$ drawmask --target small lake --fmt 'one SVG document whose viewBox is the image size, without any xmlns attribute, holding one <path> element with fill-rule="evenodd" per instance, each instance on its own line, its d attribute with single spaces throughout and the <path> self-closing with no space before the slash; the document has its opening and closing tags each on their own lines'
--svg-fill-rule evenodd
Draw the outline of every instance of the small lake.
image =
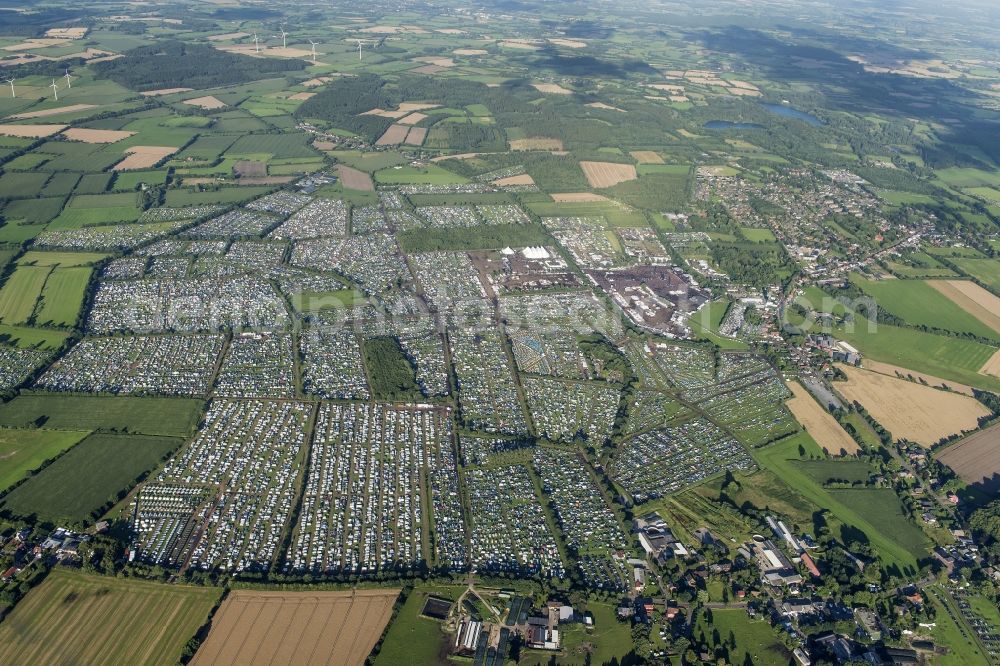
<svg viewBox="0 0 1000 666">
<path fill-rule="evenodd" d="M 703 127 L 707 129 L 714 130 L 743 129 L 763 129 L 762 125 L 756 123 L 736 122 L 720 120 L 713 120 L 705 123 Z"/>
<path fill-rule="evenodd" d="M 820 126 L 824 124 L 819 118 L 813 115 L 783 104 L 763 103 L 762 105 L 768 110 L 779 115 L 789 118 L 800 120 L 814 126 Z"/>
</svg>

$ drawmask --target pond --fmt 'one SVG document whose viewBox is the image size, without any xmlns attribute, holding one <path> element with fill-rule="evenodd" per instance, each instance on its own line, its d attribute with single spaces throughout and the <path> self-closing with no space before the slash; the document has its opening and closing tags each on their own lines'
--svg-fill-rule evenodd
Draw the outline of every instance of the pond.
<svg viewBox="0 0 1000 666">
<path fill-rule="evenodd" d="M 768 110 L 779 115 L 789 118 L 800 120 L 814 126 L 818 126 L 823 125 L 823 121 L 811 114 L 783 104 L 763 103 L 763 106 Z"/>
</svg>

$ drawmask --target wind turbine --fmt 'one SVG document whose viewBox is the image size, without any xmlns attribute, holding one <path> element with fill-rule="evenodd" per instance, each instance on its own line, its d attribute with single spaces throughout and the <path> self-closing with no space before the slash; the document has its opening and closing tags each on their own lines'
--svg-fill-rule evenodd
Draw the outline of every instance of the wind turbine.
<svg viewBox="0 0 1000 666">
<path fill-rule="evenodd" d="M 64 75 L 67 81 L 67 88 L 71 88 L 71 80 L 72 78 L 70 73 L 68 69 L 65 70 L 65 75 Z"/>
<path fill-rule="evenodd" d="M 287 34 L 284 29 L 284 28 L 283 24 L 280 29 L 280 33 L 282 38 L 282 48 L 286 48 L 286 34 Z"/>
<path fill-rule="evenodd" d="M 359 39 L 357 40 L 359 55 L 359 63 L 362 59 L 362 46 L 364 43 L 364 41 Z"/>
<path fill-rule="evenodd" d="M 310 39 L 308 41 L 310 42 L 311 46 L 312 55 L 312 59 L 314 62 L 317 60 L 316 47 L 317 43 Z"/>
<path fill-rule="evenodd" d="M 11 78 L 12 79 L 7 79 L 6 82 L 10 84 L 12 94 L 12 98 L 16 98 L 16 96 L 14 86 L 15 79 Z"/>
<path fill-rule="evenodd" d="M 55 102 L 56 101 L 58 101 L 57 85 L 55 80 L 53 77 L 52 82 L 50 87 L 53 89 Z"/>
<path fill-rule="evenodd" d="M 253 39 L 255 46 L 255 52 L 258 53 L 260 52 L 259 45 L 259 41 L 256 32 L 254 32 L 253 35 Z"/>
</svg>

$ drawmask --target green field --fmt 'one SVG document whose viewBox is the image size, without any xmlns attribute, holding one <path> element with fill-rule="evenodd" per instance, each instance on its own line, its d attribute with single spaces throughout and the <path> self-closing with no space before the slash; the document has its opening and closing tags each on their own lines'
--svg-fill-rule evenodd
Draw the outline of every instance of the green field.
<svg viewBox="0 0 1000 666">
<path fill-rule="evenodd" d="M 185 645 L 205 622 L 222 594 L 221 588 L 169 585 L 137 580 L 90 575 L 57 566 L 41 584 L 26 596 L 0 626 L 0 663 L 73 663 L 138 664 L 171 666 L 179 662 Z"/>
<path fill-rule="evenodd" d="M 171 207 L 179 207 L 209 204 L 225 204 L 236 203 L 253 199 L 274 189 L 269 187 L 224 187 L 217 190 L 199 191 L 188 188 L 168 190 L 166 197 L 166 206 Z"/>
<path fill-rule="evenodd" d="M 15 326 L 0 324 L 0 338 L 7 343 L 22 348 L 34 348 L 46 350 L 54 350 L 61 347 L 70 334 L 66 332 L 44 329 Z"/>
<path fill-rule="evenodd" d="M 608 664 L 614 659 L 621 661 L 632 648 L 630 623 L 617 621 L 614 605 L 594 601 L 587 604 L 587 609 L 594 617 L 594 626 L 592 632 L 588 633 L 582 624 L 573 624 L 560 627 L 563 644 L 563 650 L 568 656 L 565 661 L 561 659 L 558 663 L 577 664 L 584 664 L 586 656 L 582 648 L 582 643 L 593 643 L 590 664 Z M 531 660 L 526 663 L 543 665 L 548 662 L 549 655 L 543 652 L 529 652 Z"/>
<path fill-rule="evenodd" d="M 27 427 L 34 426 L 59 429 L 109 430 L 177 437 L 186 437 L 192 434 L 198 422 L 202 405 L 201 401 L 191 399 L 169 398 L 76 396 L 52 394 L 23 394 L 0 406 L 0 427 Z"/>
<path fill-rule="evenodd" d="M 846 340 L 872 359 L 890 363 L 950 380 L 996 391 L 1000 389 L 1000 379 L 977 372 L 997 351 L 995 347 L 962 338 L 939 335 L 881 324 L 873 331 L 869 331 L 866 320 L 861 320 L 851 331 L 844 327 L 836 327 L 833 334 Z"/>
<path fill-rule="evenodd" d="M 923 280 L 890 280 L 870 281 L 853 275 L 852 282 L 877 301 L 878 307 L 887 311 L 912 325 L 920 325 L 959 332 L 968 332 L 984 338 L 1000 340 L 1000 336 L 988 326 L 964 310 Z"/>
<path fill-rule="evenodd" d="M 997 350 L 994 346 L 963 338 L 923 332 L 919 330 L 882 324 L 873 324 L 859 315 L 853 323 L 833 326 L 830 332 L 838 338 L 845 340 L 870 358 L 954 381 L 995 391 L 1000 390 L 1000 379 L 977 372 Z M 805 297 L 799 302 L 811 309 L 833 312 L 836 316 L 842 316 L 846 308 L 831 296 L 812 286 L 805 290 Z M 790 315 L 793 324 L 795 317 Z"/>
<path fill-rule="evenodd" d="M 751 620 L 744 609 L 713 609 L 710 623 L 705 612 L 701 612 L 696 615 L 693 630 L 695 639 L 708 645 L 710 650 L 715 649 L 723 650 L 728 656 L 727 662 L 731 664 L 771 664 L 784 666 L 790 662 L 789 652 L 780 642 L 768 622 L 764 620 Z M 717 645 L 715 639 L 717 635 L 719 640 Z M 735 641 L 735 648 L 730 642 Z"/>
<path fill-rule="evenodd" d="M 921 530 L 904 515 L 902 506 L 894 491 L 888 488 L 861 488 L 859 489 L 836 489 L 827 491 L 837 500 L 866 519 L 879 533 L 905 549 L 918 558 L 927 556 L 930 543 Z"/>
<path fill-rule="evenodd" d="M 36 303 L 48 276 L 52 269 L 47 266 L 19 266 L 0 290 L 0 321 L 9 324 L 19 324 L 27 322 L 34 311 Z"/>
<path fill-rule="evenodd" d="M 762 449 L 755 450 L 753 454 L 761 466 L 772 470 L 785 482 L 819 507 L 827 510 L 843 524 L 852 526 L 863 531 L 886 565 L 895 565 L 903 572 L 917 570 L 917 559 L 928 555 L 926 549 L 917 545 L 926 541 L 918 528 L 907 521 L 899 519 L 899 501 L 889 489 L 875 489 L 830 491 L 823 488 L 800 467 L 799 445 L 805 448 L 815 447 L 815 443 L 808 434 L 801 432 Z M 870 490 L 887 490 L 893 497 L 870 494 Z M 885 502 L 887 506 L 869 506 L 873 498 Z M 859 493 L 852 496 L 846 493 Z"/>
<path fill-rule="evenodd" d="M 434 185 L 461 184 L 469 182 L 468 179 L 432 164 L 425 167 L 412 167 L 408 166 L 387 168 L 375 172 L 374 176 L 376 181 L 381 184 L 391 185 L 406 184 L 429 184 Z"/>
<path fill-rule="evenodd" d="M 58 523 L 68 522 L 75 524 L 93 519 L 102 508 L 120 499 L 119 493 L 128 489 L 140 476 L 155 467 L 161 459 L 179 446 L 184 441 L 178 438 L 138 435 L 96 433 L 89 436 L 41 471 L 17 487 L 4 497 L 0 506 L 16 515 L 25 516 L 35 515 L 42 519 Z"/>
<path fill-rule="evenodd" d="M 420 615 L 428 595 L 451 600 L 456 600 L 463 590 L 458 586 L 422 586 L 413 589 L 391 624 L 375 660 L 375 666 L 394 666 L 398 664 L 437 664 L 446 639 L 439 621 Z"/>
<path fill-rule="evenodd" d="M 964 258 L 952 259 L 952 261 L 959 269 L 978 280 L 989 287 L 996 292 L 1000 292 L 1000 260 L 994 259 Z"/>
<path fill-rule="evenodd" d="M 60 266 L 54 269 L 50 275 L 41 294 L 41 300 L 35 316 L 36 322 L 42 325 L 71 326 L 76 324 L 83 302 L 92 269 L 84 266 L 64 268 Z"/>
<path fill-rule="evenodd" d="M 757 242 L 775 242 L 776 239 L 773 233 L 770 229 L 763 228 L 741 227 L 740 229 L 745 238 L 750 241 Z"/>
<path fill-rule="evenodd" d="M 39 266 L 55 266 L 72 267 L 89 265 L 102 260 L 109 255 L 103 253 L 89 252 L 32 251 L 27 252 L 19 258 L 18 263 Z"/>
<path fill-rule="evenodd" d="M 852 483 L 863 483 L 868 481 L 869 477 L 874 471 L 867 462 L 852 460 L 805 460 L 803 461 L 795 461 L 794 465 L 815 482 L 821 484 L 834 480 Z"/>
<path fill-rule="evenodd" d="M 35 429 L 0 429 L 0 460 L 3 464 L 0 468 L 0 491 L 4 490 L 20 480 L 30 471 L 36 469 L 46 460 L 53 458 L 78 442 L 88 435 L 89 431 L 78 431 Z"/>
<path fill-rule="evenodd" d="M 925 588 L 931 607 L 936 611 L 934 620 L 935 626 L 930 632 L 935 641 L 948 647 L 949 653 L 936 656 L 942 666 L 964 666 L 977 663 L 988 663 L 978 645 L 971 628 L 967 627 L 958 610 L 946 592 L 934 586 Z"/>
</svg>

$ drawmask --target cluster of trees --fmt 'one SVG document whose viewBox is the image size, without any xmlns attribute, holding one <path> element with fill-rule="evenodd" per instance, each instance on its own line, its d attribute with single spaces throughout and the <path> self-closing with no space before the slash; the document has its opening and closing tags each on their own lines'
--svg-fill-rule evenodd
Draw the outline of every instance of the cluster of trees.
<svg viewBox="0 0 1000 666">
<path fill-rule="evenodd" d="M 495 249 L 507 246 L 516 247 L 543 245 L 551 240 L 541 228 L 534 225 L 492 225 L 458 229 L 417 229 L 405 231 L 398 234 L 398 241 L 403 252 L 464 251 L 480 249 Z"/>
<path fill-rule="evenodd" d="M 124 57 L 94 64 L 93 68 L 98 75 L 112 80 L 127 88 L 140 91 L 174 87 L 209 88 L 243 83 L 294 71 L 302 71 L 306 65 L 304 60 L 260 58 L 223 52 L 210 46 L 171 40 L 136 48 L 125 53 Z"/>
<path fill-rule="evenodd" d="M 470 123 L 442 123 L 438 122 L 432 131 L 428 141 L 428 147 L 434 147 L 436 143 L 443 142 L 443 147 L 466 152 L 477 151 L 490 151 L 501 152 L 507 150 L 507 140 L 503 129 L 490 125 L 482 125 Z"/>
<path fill-rule="evenodd" d="M 416 380 L 416 367 L 403 351 L 397 339 L 391 336 L 379 336 L 365 340 L 363 349 L 365 362 L 369 374 L 371 390 L 374 398 L 380 400 L 399 402 L 418 400 L 422 398 L 422 393 Z"/>
<path fill-rule="evenodd" d="M 785 278 L 790 267 L 787 254 L 782 246 L 773 243 L 717 242 L 711 244 L 713 259 L 720 269 L 731 277 L 734 281 L 758 287 L 779 283 Z"/>
</svg>

